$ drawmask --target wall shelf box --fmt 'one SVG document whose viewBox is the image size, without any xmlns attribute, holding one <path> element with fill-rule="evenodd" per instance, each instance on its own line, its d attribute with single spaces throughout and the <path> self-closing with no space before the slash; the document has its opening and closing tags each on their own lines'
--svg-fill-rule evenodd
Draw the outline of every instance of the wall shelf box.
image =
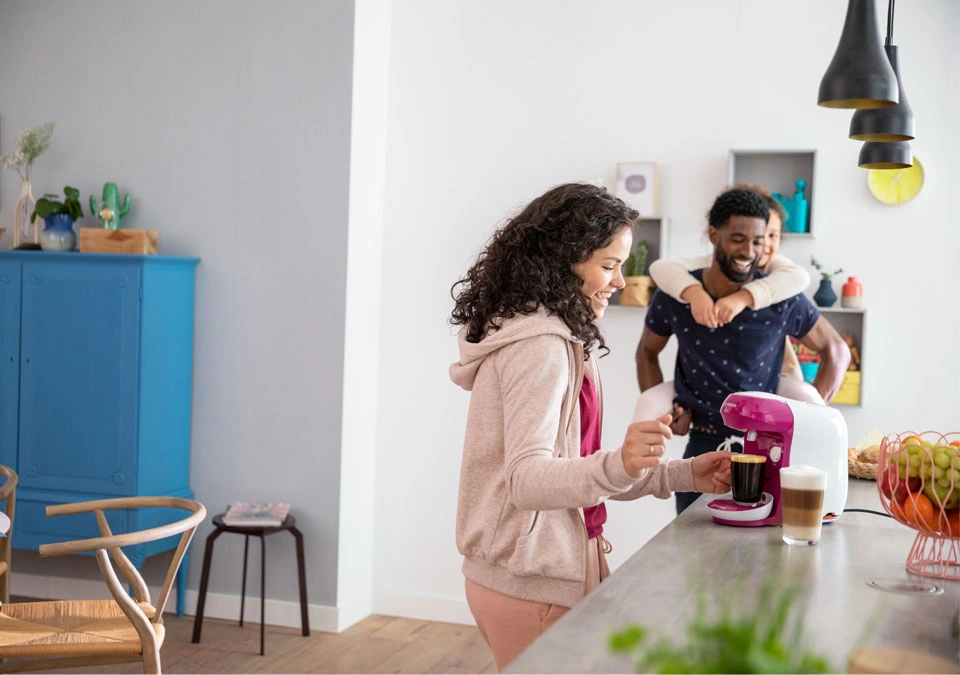
<svg viewBox="0 0 960 675">
<path fill-rule="evenodd" d="M 190 469 L 195 269 L 199 259 L 155 256 L 10 251 L 0 253 L 0 462 L 18 471 L 17 506 L 12 547 L 37 551 L 38 545 L 99 536 L 97 524 L 89 514 L 47 518 L 47 505 L 130 496 L 194 497 L 189 484 Z M 106 519 L 118 534 L 172 523 L 169 509 L 111 511 Z M 124 548 L 133 563 L 140 569 L 144 558 L 177 547 L 177 537 Z M 183 561 L 177 580 L 177 612 L 183 614 L 187 560 Z"/>
<path fill-rule="evenodd" d="M 640 218 L 633 227 L 633 246 L 632 251 L 636 250 L 637 244 L 641 241 L 647 241 L 647 272 L 651 263 L 659 259 L 667 257 L 668 228 L 669 224 L 666 218 L 660 217 L 651 217 L 649 218 Z M 620 305 L 620 290 L 611 295 L 610 305 Z M 638 306 L 629 305 L 633 308 Z M 644 309 L 642 306 L 637 308 Z"/>
<path fill-rule="evenodd" d="M 792 199 L 795 193 L 795 183 L 798 178 L 806 181 L 805 195 L 808 202 L 808 231 L 804 233 L 783 232 L 783 238 L 813 238 L 816 234 L 816 150 L 729 150 L 728 185 L 743 183 L 762 186 L 771 193 L 778 192 L 784 196 Z"/>
<path fill-rule="evenodd" d="M 846 371 L 841 386 L 831 404 L 862 406 L 863 396 L 863 385 L 862 376 L 865 362 L 865 353 L 864 344 L 866 311 L 862 308 L 846 308 L 838 307 L 817 307 L 821 314 L 840 334 L 852 333 L 854 337 L 854 343 L 860 356 L 860 369 L 856 371 Z"/>
</svg>

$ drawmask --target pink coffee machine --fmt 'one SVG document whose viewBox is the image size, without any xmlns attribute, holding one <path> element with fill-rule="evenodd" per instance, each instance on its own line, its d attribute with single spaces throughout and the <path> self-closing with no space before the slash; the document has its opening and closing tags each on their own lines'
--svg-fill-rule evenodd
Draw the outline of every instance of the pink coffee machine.
<svg viewBox="0 0 960 675">
<path fill-rule="evenodd" d="M 782 521 L 781 510 L 780 469 L 785 466 L 805 464 L 817 467 L 827 473 L 827 484 L 824 500 L 824 522 L 834 521 L 842 512 L 847 498 L 847 429 L 845 421 L 839 411 L 831 407 L 797 401 L 762 392 L 741 392 L 728 395 L 721 407 L 721 415 L 726 426 L 744 431 L 743 453 L 766 455 L 763 480 L 763 498 L 759 504 L 752 506 L 737 505 L 730 499 L 715 499 L 707 505 L 717 523 L 739 526 L 781 525 Z"/>
</svg>

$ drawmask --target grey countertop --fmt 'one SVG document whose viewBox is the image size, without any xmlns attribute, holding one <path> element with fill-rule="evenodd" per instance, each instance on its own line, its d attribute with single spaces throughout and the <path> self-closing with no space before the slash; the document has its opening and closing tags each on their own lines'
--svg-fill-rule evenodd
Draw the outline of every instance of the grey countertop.
<svg viewBox="0 0 960 675">
<path fill-rule="evenodd" d="M 923 652 L 957 663 L 960 644 L 955 629 L 960 601 L 960 581 L 948 581 L 909 573 L 904 566 L 917 532 L 888 517 L 849 509 L 870 509 L 884 514 L 875 482 L 851 478 L 846 510 L 838 521 L 824 526 L 819 544 L 813 547 L 793 547 L 782 544 L 780 527 L 733 527 L 714 524 L 705 505 L 714 496 L 704 496 L 660 532 L 504 670 L 511 673 L 586 673 L 634 671 L 628 657 L 608 651 L 607 635 L 634 622 L 646 626 L 654 639 L 663 635 L 681 644 L 698 598 L 712 599 L 735 592 L 751 576 L 761 579 L 767 569 L 783 578 L 799 580 L 807 607 L 805 629 L 811 649 L 827 657 L 835 667 L 845 668 L 851 651 L 858 646 L 884 646 Z M 925 596 L 878 590 L 867 583 L 869 579 L 930 582 L 944 589 L 942 594 Z"/>
</svg>

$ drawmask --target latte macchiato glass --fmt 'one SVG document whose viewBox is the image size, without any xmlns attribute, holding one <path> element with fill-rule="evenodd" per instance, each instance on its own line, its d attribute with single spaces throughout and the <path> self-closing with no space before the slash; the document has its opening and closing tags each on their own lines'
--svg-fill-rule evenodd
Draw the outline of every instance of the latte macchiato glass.
<svg viewBox="0 0 960 675">
<path fill-rule="evenodd" d="M 782 540 L 789 545 L 810 546 L 817 544 L 820 538 L 823 512 L 823 504 L 827 478 L 826 472 L 808 465 L 797 465 L 780 468 L 781 507 L 783 531 Z"/>
<path fill-rule="evenodd" d="M 733 453 L 731 457 L 731 488 L 733 501 L 740 505 L 751 506 L 760 502 L 762 498 L 763 479 L 766 459 L 764 455 Z"/>
</svg>

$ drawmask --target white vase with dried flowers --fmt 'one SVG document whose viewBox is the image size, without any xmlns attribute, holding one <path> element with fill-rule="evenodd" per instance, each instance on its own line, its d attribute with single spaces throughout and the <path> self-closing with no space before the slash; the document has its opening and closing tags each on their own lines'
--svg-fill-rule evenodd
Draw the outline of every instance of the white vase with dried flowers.
<svg viewBox="0 0 960 675">
<path fill-rule="evenodd" d="M 38 245 L 38 225 L 31 226 L 29 214 L 35 207 L 35 200 L 32 194 L 32 185 L 30 181 L 30 174 L 33 162 L 48 148 L 54 127 L 53 121 L 36 128 L 21 131 L 16 140 L 17 149 L 5 154 L 0 154 L 0 165 L 5 169 L 15 169 L 21 179 L 20 192 L 15 206 L 14 229 L 14 248 L 22 248 L 29 244 Z"/>
</svg>

